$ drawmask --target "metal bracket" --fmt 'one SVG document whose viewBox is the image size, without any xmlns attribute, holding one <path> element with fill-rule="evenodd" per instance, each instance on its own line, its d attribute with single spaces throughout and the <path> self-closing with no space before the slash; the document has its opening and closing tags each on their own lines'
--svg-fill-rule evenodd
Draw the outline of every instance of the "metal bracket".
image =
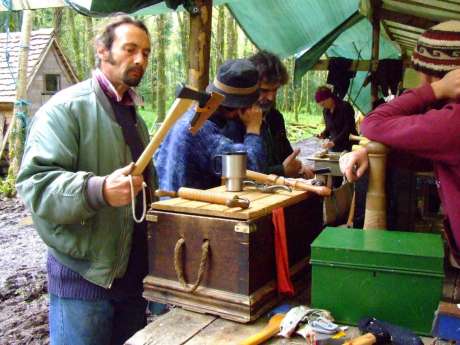
<svg viewBox="0 0 460 345">
<path fill-rule="evenodd" d="M 257 228 L 256 224 L 252 223 L 246 223 L 240 222 L 235 225 L 234 230 L 236 232 L 242 233 L 249 234 L 256 231 L 257 229 Z"/>
<path fill-rule="evenodd" d="M 146 216 L 146 220 L 149 222 L 158 222 L 158 217 L 157 215 L 147 214 Z"/>
</svg>

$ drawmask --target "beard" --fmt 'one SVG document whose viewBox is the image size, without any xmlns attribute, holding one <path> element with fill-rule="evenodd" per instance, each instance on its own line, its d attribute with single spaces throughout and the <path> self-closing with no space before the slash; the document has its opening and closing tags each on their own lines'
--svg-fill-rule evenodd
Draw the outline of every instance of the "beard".
<svg viewBox="0 0 460 345">
<path fill-rule="evenodd" d="M 274 106 L 274 102 L 272 101 L 259 101 L 258 104 L 264 113 L 265 112 L 269 110 Z"/>
<path fill-rule="evenodd" d="M 125 84 L 131 87 L 135 87 L 138 86 L 143 76 L 144 72 L 144 70 L 140 67 L 131 67 L 124 71 L 123 75 L 123 79 L 122 79 Z M 131 76 L 129 72 L 136 71 L 138 75 L 139 76 Z"/>
<path fill-rule="evenodd" d="M 123 72 L 122 79 L 123 83 L 131 87 L 134 87 L 138 86 L 143 76 L 144 72 L 145 72 L 143 68 L 138 66 L 133 66 L 128 68 Z M 107 59 L 107 62 L 116 67 L 117 63 L 113 57 L 112 52 L 110 52 Z M 133 71 L 139 72 L 138 73 L 139 77 L 134 77 L 129 74 L 129 73 Z"/>
</svg>

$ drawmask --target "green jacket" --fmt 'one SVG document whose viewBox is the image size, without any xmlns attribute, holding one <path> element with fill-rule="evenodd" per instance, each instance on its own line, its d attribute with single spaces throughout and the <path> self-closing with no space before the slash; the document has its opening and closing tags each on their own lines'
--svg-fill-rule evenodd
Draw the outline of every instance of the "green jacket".
<svg viewBox="0 0 460 345">
<path fill-rule="evenodd" d="M 111 105 L 95 79 L 89 79 L 60 92 L 38 110 L 34 117 L 27 139 L 22 164 L 17 180 L 17 190 L 30 211 L 39 234 L 54 256 L 63 264 L 82 275 L 86 280 L 108 289 L 115 278 L 122 277 L 126 270 L 130 252 L 133 227 L 131 204 L 121 208 L 105 207 L 95 210 L 88 203 L 86 191 L 88 179 L 92 176 L 104 176 L 132 162 L 131 152 L 125 142 L 121 128 L 116 122 Z M 148 131 L 142 119 L 138 117 L 138 129 L 145 146 L 149 141 Z M 154 165 L 150 164 L 152 180 L 147 184 L 154 188 Z"/>
</svg>

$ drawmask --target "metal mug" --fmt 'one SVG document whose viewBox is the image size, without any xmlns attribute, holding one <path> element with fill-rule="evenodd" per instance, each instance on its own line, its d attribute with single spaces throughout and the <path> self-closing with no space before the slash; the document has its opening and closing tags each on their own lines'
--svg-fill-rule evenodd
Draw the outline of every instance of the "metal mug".
<svg viewBox="0 0 460 345">
<path fill-rule="evenodd" d="M 244 151 L 237 151 L 233 152 L 228 152 L 221 155 L 218 155 L 213 158 L 214 162 L 214 169 L 216 173 L 221 175 L 221 177 L 225 179 L 226 190 L 230 192 L 237 192 L 243 190 L 243 181 L 246 177 L 247 157 L 247 153 Z M 217 159 L 221 158 L 221 171 L 218 171 L 217 164 Z"/>
</svg>

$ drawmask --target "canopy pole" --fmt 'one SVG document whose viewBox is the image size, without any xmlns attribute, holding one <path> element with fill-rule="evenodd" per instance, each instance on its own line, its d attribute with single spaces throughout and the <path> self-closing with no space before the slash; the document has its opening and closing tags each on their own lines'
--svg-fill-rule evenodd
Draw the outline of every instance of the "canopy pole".
<svg viewBox="0 0 460 345">
<path fill-rule="evenodd" d="M 195 6 L 192 7 L 190 11 L 190 24 L 189 47 L 189 53 L 188 51 L 189 61 L 188 84 L 192 87 L 200 91 L 204 91 L 209 82 L 210 42 L 211 38 L 212 4 L 212 0 L 194 0 Z"/>
<path fill-rule="evenodd" d="M 28 79 L 27 72 L 30 40 L 34 13 L 33 10 L 24 10 L 23 12 L 20 47 L 18 61 L 18 70 L 16 90 L 16 100 L 13 111 L 13 115 L 11 121 L 11 129 L 9 141 L 10 157 L 9 177 L 16 177 L 21 163 L 23 153 L 25 137 L 25 123 L 28 119 L 26 98 L 27 98 L 27 87 Z"/>
<path fill-rule="evenodd" d="M 376 77 L 376 72 L 378 67 L 379 55 L 380 28 L 381 12 L 382 4 L 382 0 L 371 0 L 372 16 L 372 44 L 371 67 L 371 100 L 374 101 L 378 99 L 378 87 Z"/>
</svg>

